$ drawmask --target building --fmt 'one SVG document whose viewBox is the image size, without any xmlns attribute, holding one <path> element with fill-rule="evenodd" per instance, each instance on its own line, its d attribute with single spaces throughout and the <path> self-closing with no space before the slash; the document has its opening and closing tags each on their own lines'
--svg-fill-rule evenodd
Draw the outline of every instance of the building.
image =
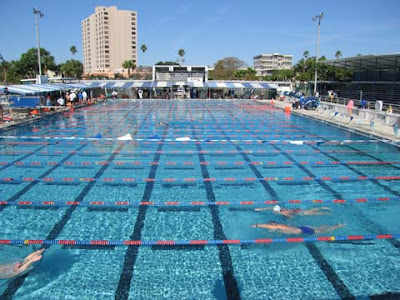
<svg viewBox="0 0 400 300">
<path fill-rule="evenodd" d="M 208 66 L 191 66 L 169 65 L 154 65 L 153 68 L 153 80 L 162 81 L 172 81 L 195 82 L 208 82 Z"/>
<path fill-rule="evenodd" d="M 116 70 L 120 70 L 124 61 L 128 60 L 132 60 L 135 65 L 137 64 L 137 15 L 136 11 L 118 10 L 116 6 L 107 7 L 99 6 L 95 8 L 95 13 L 82 21 L 82 29 L 83 59 L 84 73 L 87 75 L 94 74 L 113 75 Z"/>
<path fill-rule="evenodd" d="M 400 111 L 400 54 L 396 54 L 374 55 L 369 55 L 343 58 L 332 60 L 324 60 L 319 62 L 322 64 L 340 68 L 352 72 L 353 78 L 347 81 L 318 81 L 317 88 L 321 95 L 327 95 L 328 91 L 333 91 L 338 97 L 343 98 L 365 100 L 372 104 L 378 100 L 383 101 L 385 110 L 390 103 Z M 310 82 L 310 86 L 314 86 L 314 82 Z"/>
<path fill-rule="evenodd" d="M 291 55 L 285 55 L 277 53 L 271 54 L 263 54 L 253 57 L 254 68 L 257 72 L 257 76 L 262 76 L 271 75 L 273 70 L 290 69 L 292 68 L 292 64 L 293 56 Z"/>
</svg>

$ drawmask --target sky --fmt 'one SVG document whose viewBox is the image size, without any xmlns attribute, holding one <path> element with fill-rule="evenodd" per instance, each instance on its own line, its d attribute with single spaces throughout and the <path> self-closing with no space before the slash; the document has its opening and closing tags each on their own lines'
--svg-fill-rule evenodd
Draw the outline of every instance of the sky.
<svg viewBox="0 0 400 300">
<path fill-rule="evenodd" d="M 295 65 L 307 49 L 312 57 L 316 55 L 317 34 L 318 24 L 311 19 L 322 11 L 324 15 L 320 29 L 320 54 L 332 60 L 337 50 L 342 52 L 343 57 L 372 54 L 374 55 L 400 53 L 400 0 L 301 0 L 273 0 L 135 0 L 0 0 L 2 11 L 0 30 L 0 53 L 7 61 L 20 59 L 20 55 L 36 45 L 35 19 L 32 7 L 36 7 L 45 14 L 39 21 L 41 47 L 49 51 L 55 58 L 58 64 L 72 58 L 82 60 L 81 21 L 93 13 L 96 6 L 115 6 L 119 9 L 138 11 L 138 65 L 152 65 L 159 61 L 176 61 L 180 47 L 186 51 L 185 60 L 187 65 L 212 65 L 220 59 L 230 56 L 237 57 L 253 67 L 253 57 L 260 54 L 277 53 L 292 55 Z M 73 56 L 69 50 L 72 45 L 77 47 L 78 52 Z M 146 44 L 148 50 L 143 54 L 139 49 L 142 44 Z"/>
</svg>

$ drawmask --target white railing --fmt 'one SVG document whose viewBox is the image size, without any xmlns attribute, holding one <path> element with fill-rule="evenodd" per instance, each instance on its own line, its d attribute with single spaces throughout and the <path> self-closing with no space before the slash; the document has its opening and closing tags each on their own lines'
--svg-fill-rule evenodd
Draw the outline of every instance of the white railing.
<svg viewBox="0 0 400 300">
<path fill-rule="evenodd" d="M 360 106 L 360 100 L 356 99 L 337 97 L 331 98 L 327 96 L 321 96 L 320 98 L 322 102 L 326 102 L 338 104 L 343 105 L 347 105 L 350 99 L 353 100 L 354 104 L 355 107 Z M 391 105 L 393 113 L 400 113 L 400 104 L 383 102 L 383 106 L 382 111 L 387 111 Z M 376 101 L 367 101 L 367 108 L 370 109 L 374 109 Z"/>
</svg>

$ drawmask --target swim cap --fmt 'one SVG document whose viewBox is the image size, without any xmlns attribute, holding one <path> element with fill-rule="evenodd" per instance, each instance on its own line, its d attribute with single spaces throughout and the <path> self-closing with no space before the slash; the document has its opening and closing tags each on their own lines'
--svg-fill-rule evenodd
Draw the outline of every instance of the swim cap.
<svg viewBox="0 0 400 300">
<path fill-rule="evenodd" d="M 281 210 L 281 207 L 279 205 L 275 205 L 273 208 L 273 211 L 278 212 L 282 211 Z"/>
</svg>

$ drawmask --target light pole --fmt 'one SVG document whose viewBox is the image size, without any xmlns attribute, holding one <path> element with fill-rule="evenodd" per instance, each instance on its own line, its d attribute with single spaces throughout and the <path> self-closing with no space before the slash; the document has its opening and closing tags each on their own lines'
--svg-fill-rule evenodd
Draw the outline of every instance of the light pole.
<svg viewBox="0 0 400 300">
<path fill-rule="evenodd" d="M 39 76 L 41 76 L 42 75 L 41 68 L 40 48 L 39 33 L 39 29 L 38 16 L 43 17 L 44 15 L 43 13 L 36 8 L 33 8 L 33 13 L 35 14 L 36 24 L 36 30 L 37 48 L 38 61 L 39 71 Z M 39 80 L 41 80 L 40 78 Z"/>
<path fill-rule="evenodd" d="M 314 95 L 316 95 L 317 89 L 317 81 L 318 63 L 319 50 L 320 36 L 320 24 L 323 17 L 323 13 L 321 12 L 320 14 L 313 17 L 312 19 L 314 22 L 318 20 L 318 35 L 317 40 L 316 57 L 315 75 L 314 90 Z"/>
</svg>

